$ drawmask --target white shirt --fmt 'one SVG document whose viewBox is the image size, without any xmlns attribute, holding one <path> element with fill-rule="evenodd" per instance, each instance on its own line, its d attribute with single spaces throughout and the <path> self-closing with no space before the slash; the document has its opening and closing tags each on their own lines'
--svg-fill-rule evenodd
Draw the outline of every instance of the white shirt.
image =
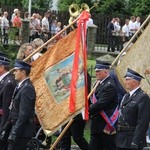
<svg viewBox="0 0 150 150">
<path fill-rule="evenodd" d="M 11 17 L 11 23 L 16 15 L 14 12 Z"/>
<path fill-rule="evenodd" d="M 131 97 L 134 93 L 134 92 L 140 88 L 140 86 L 139 86 L 133 90 L 129 92 L 130 96 Z"/>
<path fill-rule="evenodd" d="M 119 23 L 120 22 L 116 22 L 114 23 L 116 31 L 120 31 L 121 27 Z"/>
<path fill-rule="evenodd" d="M 49 23 L 48 18 L 44 17 L 42 20 L 42 29 L 48 31 L 49 31 Z"/>
<path fill-rule="evenodd" d="M 18 84 L 18 89 L 24 81 L 30 78 L 28 77 L 26 78 L 20 82 Z"/>
<path fill-rule="evenodd" d="M 35 60 L 42 55 L 42 54 L 38 52 L 39 53 L 37 53 L 31 57 L 33 58 L 31 59 Z"/>
<path fill-rule="evenodd" d="M 141 24 L 140 22 L 135 21 L 134 24 L 136 30 L 138 30 L 140 28 Z"/>
<path fill-rule="evenodd" d="M 4 28 L 7 29 L 9 28 L 9 23 L 8 19 L 4 16 L 3 15 L 1 22 L 1 26 L 3 30 Z"/>
<path fill-rule="evenodd" d="M 122 28 L 122 31 L 126 37 L 129 37 L 129 26 L 125 24 Z"/>
<path fill-rule="evenodd" d="M 119 23 L 120 22 L 115 22 L 114 25 L 115 31 L 115 35 L 118 36 L 120 35 L 120 31 L 121 27 Z"/>
<path fill-rule="evenodd" d="M 110 76 L 108 75 L 107 77 L 100 81 L 100 85 L 101 84 Z"/>
<path fill-rule="evenodd" d="M 10 73 L 8 72 L 4 73 L 4 74 L 0 76 L 0 81 L 2 81 L 4 77 L 8 74 Z"/>
<path fill-rule="evenodd" d="M 128 32 L 135 33 L 135 27 L 134 23 L 131 19 L 129 22 L 129 29 L 130 31 Z M 134 31 L 132 31 L 133 29 Z"/>
</svg>

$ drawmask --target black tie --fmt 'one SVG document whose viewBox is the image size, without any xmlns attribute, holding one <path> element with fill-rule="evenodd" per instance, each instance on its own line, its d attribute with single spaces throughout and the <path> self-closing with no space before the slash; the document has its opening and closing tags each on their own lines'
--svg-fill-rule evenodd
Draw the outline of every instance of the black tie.
<svg viewBox="0 0 150 150">
<path fill-rule="evenodd" d="M 126 96 L 127 100 L 130 96 L 130 93 L 127 93 Z"/>
<path fill-rule="evenodd" d="M 130 93 L 127 93 L 125 96 L 125 97 L 123 101 L 123 103 L 127 101 L 129 99 L 130 95 Z"/>
<path fill-rule="evenodd" d="M 16 95 L 19 89 L 19 85 L 18 84 L 15 88 L 15 90 L 14 90 L 12 98 L 14 98 Z"/>
</svg>

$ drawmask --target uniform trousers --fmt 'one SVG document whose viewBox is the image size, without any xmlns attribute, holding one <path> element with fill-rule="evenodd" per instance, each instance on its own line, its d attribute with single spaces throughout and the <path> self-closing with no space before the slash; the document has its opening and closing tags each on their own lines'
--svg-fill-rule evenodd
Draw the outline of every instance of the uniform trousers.
<svg viewBox="0 0 150 150">
<path fill-rule="evenodd" d="M 75 143 L 79 146 L 81 150 L 88 150 L 88 143 L 84 137 L 84 132 L 86 121 L 81 118 L 80 117 L 83 117 L 79 114 L 78 118 L 79 117 L 79 119 L 77 120 L 75 119 L 72 124 L 65 133 L 60 141 L 60 144 L 61 150 L 70 150 L 71 148 L 71 136 L 72 136 Z"/>
<path fill-rule="evenodd" d="M 110 35 L 107 36 L 108 40 L 108 45 L 107 52 L 108 50 L 109 52 L 111 47 L 111 51 L 114 52 L 115 50 L 115 37 L 113 36 L 108 36 Z"/>
<path fill-rule="evenodd" d="M 91 133 L 91 138 L 89 146 L 89 150 L 116 150 L 115 137 L 115 133 L 114 135 L 110 135 L 103 133 L 93 133 L 92 135 Z"/>
</svg>

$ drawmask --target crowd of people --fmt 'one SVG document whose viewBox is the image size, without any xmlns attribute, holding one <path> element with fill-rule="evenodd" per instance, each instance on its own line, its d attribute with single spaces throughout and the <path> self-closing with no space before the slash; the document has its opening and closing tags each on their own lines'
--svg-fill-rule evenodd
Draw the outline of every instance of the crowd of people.
<svg viewBox="0 0 150 150">
<path fill-rule="evenodd" d="M 12 15 L 5 11 L 0 15 L 0 23 L 1 31 L 3 38 L 3 42 L 4 44 L 8 44 L 8 33 L 11 28 L 17 29 L 15 30 L 16 38 L 15 40 L 16 44 L 20 44 L 21 42 L 21 34 L 22 20 L 28 20 L 30 25 L 29 26 L 30 28 L 29 43 L 35 39 L 36 38 L 40 38 L 44 40 L 45 41 L 49 40 L 48 39 L 56 34 L 63 28 L 61 23 L 57 18 L 57 16 L 53 15 L 50 14 L 52 13 L 48 10 L 49 11 L 45 12 L 44 16 L 42 16 L 38 13 L 33 13 L 30 18 L 28 11 L 24 13 L 24 16 L 22 16 L 19 9 L 14 9 L 14 11 Z M 57 40 L 66 35 L 66 32 L 63 32 L 57 39 Z M 11 15 L 11 20 L 8 19 L 8 15 Z M 65 25 L 64 26 L 65 28 Z"/>
<path fill-rule="evenodd" d="M 107 51 L 109 52 L 110 51 L 114 52 L 115 50 L 120 51 L 122 50 L 123 46 L 123 44 L 129 41 L 130 39 L 134 34 L 140 27 L 141 25 L 140 21 L 140 17 L 131 16 L 130 21 L 129 19 L 125 19 L 124 25 L 121 28 L 120 19 L 118 18 L 113 18 L 109 23 L 107 27 L 107 35 L 108 43 L 108 47 Z"/>
</svg>

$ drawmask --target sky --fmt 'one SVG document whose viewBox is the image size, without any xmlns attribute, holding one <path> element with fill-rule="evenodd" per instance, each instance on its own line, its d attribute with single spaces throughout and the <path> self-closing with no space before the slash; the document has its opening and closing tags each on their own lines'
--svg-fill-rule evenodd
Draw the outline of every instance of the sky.
<svg viewBox="0 0 150 150">
<path fill-rule="evenodd" d="M 53 0 L 52 8 L 50 9 L 54 10 L 57 10 L 57 4 L 58 0 Z"/>
</svg>

